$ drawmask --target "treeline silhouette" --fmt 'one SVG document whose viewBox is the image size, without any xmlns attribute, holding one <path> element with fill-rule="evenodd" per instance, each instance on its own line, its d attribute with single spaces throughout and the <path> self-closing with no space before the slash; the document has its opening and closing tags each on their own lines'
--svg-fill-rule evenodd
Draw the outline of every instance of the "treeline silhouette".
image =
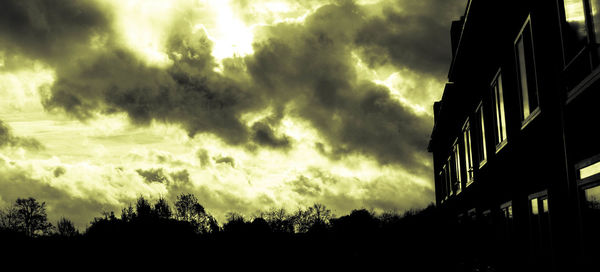
<svg viewBox="0 0 600 272">
<path fill-rule="evenodd" d="M 62 256 L 89 261 L 119 259 L 130 261 L 137 260 L 147 265 L 154 261 L 184 263 L 201 261 L 233 265 L 259 263 L 265 268 L 277 264 L 293 264 L 299 267 L 307 267 L 318 264 L 338 268 L 347 267 L 384 268 L 391 265 L 399 271 L 476 271 L 465 267 L 465 261 L 473 263 L 469 244 L 453 239 L 452 233 L 459 235 L 461 229 L 441 211 L 432 205 L 420 211 L 411 210 L 402 214 L 387 212 L 380 214 L 364 209 L 353 210 L 350 214 L 337 217 L 324 205 L 318 204 L 291 212 L 281 208 L 258 212 L 255 216 L 248 218 L 241 214 L 233 212 L 227 214 L 226 222 L 221 225 L 199 202 L 193 194 L 180 194 L 172 207 L 164 197 L 152 202 L 140 196 L 134 204 L 122 208 L 120 216 L 111 211 L 93 219 L 85 231 L 80 232 L 69 219 L 63 218 L 54 224 L 48 222 L 45 202 L 40 203 L 34 198 L 17 199 L 13 205 L 4 208 L 0 213 L 0 240 L 10 248 L 13 257 L 38 253 L 50 261 Z"/>
</svg>

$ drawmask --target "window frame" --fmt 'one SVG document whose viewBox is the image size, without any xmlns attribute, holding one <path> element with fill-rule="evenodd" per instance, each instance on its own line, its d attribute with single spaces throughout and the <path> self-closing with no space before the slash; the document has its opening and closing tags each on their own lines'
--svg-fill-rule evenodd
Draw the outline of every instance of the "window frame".
<svg viewBox="0 0 600 272">
<path fill-rule="evenodd" d="M 485 114 L 482 100 L 477 107 L 475 111 L 477 127 L 478 143 L 479 148 L 478 149 L 478 156 L 479 166 L 480 170 L 485 164 L 486 166 L 488 156 L 487 151 L 487 142 L 485 128 Z"/>
<path fill-rule="evenodd" d="M 599 58 L 598 53 L 594 53 L 595 49 L 598 49 L 600 42 L 600 19 L 598 27 L 596 24 L 593 13 L 593 4 L 588 0 L 578 0 L 582 4 L 584 16 L 584 29 L 586 30 L 585 41 L 581 48 L 572 52 L 572 56 L 567 56 L 568 46 L 569 41 L 567 41 L 568 38 L 563 27 L 569 24 L 567 20 L 567 14 L 564 0 L 557 0 L 561 37 L 561 42 L 563 65 L 566 70 L 569 67 L 585 54 L 588 54 L 587 58 L 591 65 L 593 71 L 593 67 L 597 66 Z"/>
<path fill-rule="evenodd" d="M 456 180 L 455 179 L 457 186 L 456 190 L 452 190 L 455 192 L 455 196 L 461 193 L 463 188 L 462 183 L 462 168 L 460 152 L 460 147 L 459 138 L 457 137 L 454 142 L 452 150 L 452 155 L 454 167 L 454 174 L 453 176 Z"/>
<path fill-rule="evenodd" d="M 587 229 L 585 223 L 588 219 L 586 215 L 586 211 L 588 208 L 588 202 L 585 193 L 586 190 L 596 187 L 600 187 L 600 172 L 587 177 L 582 179 L 580 175 L 580 170 L 588 166 L 590 166 L 600 161 L 600 154 L 596 155 L 581 161 L 575 164 L 576 178 L 576 182 L 577 190 L 579 198 L 578 204 L 580 217 L 580 230 L 582 234 L 582 239 L 589 234 Z M 596 251 L 590 248 L 587 241 L 582 243 L 582 249 L 586 255 L 588 255 Z"/>
<path fill-rule="evenodd" d="M 515 218 L 514 213 L 514 208 L 512 200 L 510 200 L 500 205 L 500 211 L 502 215 L 503 228 L 503 232 L 504 238 L 511 239 L 514 237 L 514 231 L 515 231 L 514 227 L 515 223 L 514 222 Z M 510 216 L 506 215 L 510 213 Z"/>
<path fill-rule="evenodd" d="M 506 146 L 508 141 L 508 135 L 506 123 L 506 110 L 504 98 L 504 82 L 502 74 L 502 69 L 500 67 L 492 79 L 490 86 L 491 91 L 492 95 L 492 103 L 494 107 L 493 115 L 494 119 L 494 136 L 495 152 L 496 154 Z"/>
<path fill-rule="evenodd" d="M 520 111 L 521 119 L 521 129 L 523 129 L 533 121 L 539 115 L 541 111 L 538 73 L 537 68 L 537 64 L 535 50 L 534 36 L 532 24 L 531 15 L 528 15 L 513 43 L 513 47 L 515 55 L 515 60 L 517 80 L 517 88 L 519 91 Z M 523 91 L 523 80 L 521 76 L 522 72 L 521 61 L 517 47 L 520 41 L 522 41 L 524 59 L 522 60 L 525 67 L 525 74 L 527 91 Z M 537 103 L 535 109 L 531 109 L 531 94 L 535 94 L 535 100 Z M 531 45 L 530 52 L 531 56 L 527 56 L 527 50 L 525 40 L 527 37 Z M 527 99 L 527 107 L 529 112 L 527 116 L 525 116 L 525 106 L 524 104 Z M 533 75 L 530 75 L 527 66 L 531 66 Z M 524 35 L 527 30 L 529 34 L 529 38 Z M 529 58 L 532 62 L 530 65 L 527 62 Z M 532 84 L 529 79 L 534 79 Z M 527 98 L 523 97 L 526 92 Z M 533 86 L 534 90 L 529 89 Z"/>
<path fill-rule="evenodd" d="M 531 249 L 534 250 L 533 254 L 547 255 L 552 247 L 552 239 L 550 203 L 547 189 L 528 195 L 528 205 L 529 211 L 528 211 L 530 226 L 530 237 Z M 538 208 L 537 214 L 534 214 L 532 210 L 532 200 L 536 200 L 537 210 Z M 544 216 L 547 224 L 544 226 Z M 546 207 L 546 211 L 544 213 L 544 207 Z M 545 200 L 546 205 L 543 204 Z"/>
<path fill-rule="evenodd" d="M 463 141 L 464 155 L 465 159 L 464 168 L 466 176 L 466 181 L 465 188 L 474 182 L 474 172 L 475 170 L 473 158 L 472 131 L 472 126 L 468 117 L 463 126 L 461 131 Z"/>
</svg>

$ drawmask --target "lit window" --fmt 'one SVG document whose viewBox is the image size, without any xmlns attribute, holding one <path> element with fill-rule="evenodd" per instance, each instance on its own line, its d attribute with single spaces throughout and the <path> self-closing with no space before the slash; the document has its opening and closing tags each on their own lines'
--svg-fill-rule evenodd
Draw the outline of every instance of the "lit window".
<svg viewBox="0 0 600 272">
<path fill-rule="evenodd" d="M 593 21 L 594 28 L 595 40 L 596 43 L 600 43 L 600 1 L 598 0 L 592 0 L 591 2 L 590 0 L 590 5 Z"/>
<path fill-rule="evenodd" d="M 597 246 L 600 244 L 600 234 L 598 231 L 600 228 L 600 175 L 597 174 L 600 172 L 600 156 L 596 156 L 577 165 L 576 168 L 580 173 L 578 183 L 580 189 L 582 202 L 581 207 L 584 251 L 587 257 L 597 257 L 600 253 L 600 247 Z"/>
<path fill-rule="evenodd" d="M 531 200 L 531 212 L 533 215 L 537 215 L 539 214 L 538 199 L 536 198 L 532 199 Z"/>
<path fill-rule="evenodd" d="M 600 186 L 596 186 L 584 190 L 585 198 L 586 203 L 585 204 L 586 208 L 600 211 Z"/>
<path fill-rule="evenodd" d="M 463 128 L 463 134 L 464 148 L 466 177 L 467 187 L 473 180 L 474 175 L 473 164 L 472 152 L 471 139 L 471 130 L 470 125 L 468 120 L 467 120 Z"/>
<path fill-rule="evenodd" d="M 527 21 L 521 33 L 515 43 L 515 48 L 517 60 L 517 72 L 521 97 L 521 113 L 522 120 L 526 121 L 539 106 L 538 98 L 534 56 L 532 35 L 531 32 L 531 25 L 529 21 Z"/>
<path fill-rule="evenodd" d="M 586 42 L 587 36 L 587 32 L 585 22 L 585 15 L 584 4 L 582 0 L 564 0 L 565 20 L 568 27 L 565 30 L 566 34 L 573 38 L 580 47 Z"/>
<path fill-rule="evenodd" d="M 570 60 L 574 57 L 587 45 L 588 41 L 598 43 L 600 42 L 600 0 L 564 0 L 564 11 L 563 32 L 565 37 L 564 42 L 567 60 Z M 593 23 L 587 23 L 586 14 L 590 14 Z M 592 33 L 588 33 L 588 25 L 591 25 Z M 585 4 L 586 1 L 588 5 Z"/>
<path fill-rule="evenodd" d="M 492 82 L 491 86 L 493 94 L 494 115 L 495 119 L 496 127 L 495 132 L 496 140 L 495 142 L 497 150 L 501 148 L 504 144 L 507 138 L 504 103 L 502 77 L 500 70 Z"/>
<path fill-rule="evenodd" d="M 481 166 L 486 163 L 487 157 L 487 152 L 485 132 L 485 128 L 484 113 L 482 104 L 481 103 L 476 112 L 476 117 L 478 121 L 479 133 L 478 137 L 479 139 L 478 143 L 479 145 L 479 150 L 478 157 L 480 165 Z"/>
<path fill-rule="evenodd" d="M 580 179 L 583 179 L 597 174 L 600 173 L 600 161 L 591 165 L 584 167 L 580 169 L 579 170 Z"/>
<path fill-rule="evenodd" d="M 530 230 L 533 253 L 539 256 L 548 256 L 550 245 L 550 234 L 548 198 L 546 191 L 545 191 L 529 196 L 530 204 Z"/>
</svg>

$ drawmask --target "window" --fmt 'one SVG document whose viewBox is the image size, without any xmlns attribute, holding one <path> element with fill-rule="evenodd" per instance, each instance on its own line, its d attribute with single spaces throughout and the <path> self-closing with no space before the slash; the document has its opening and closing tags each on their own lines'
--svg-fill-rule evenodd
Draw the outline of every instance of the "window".
<svg viewBox="0 0 600 272">
<path fill-rule="evenodd" d="M 501 213 L 503 224 L 503 229 L 501 242 L 502 241 L 508 242 L 513 236 L 513 209 L 512 202 L 510 201 L 505 203 L 500 206 Z"/>
<path fill-rule="evenodd" d="M 469 184 L 473 182 L 474 177 L 473 162 L 472 150 L 471 141 L 471 129 L 470 124 L 468 119 L 463 127 L 463 131 L 464 153 L 465 160 L 466 180 L 466 186 L 471 185 Z"/>
<path fill-rule="evenodd" d="M 600 234 L 598 231 L 600 228 L 600 154 L 576 165 L 578 176 L 578 183 L 580 191 L 580 199 L 582 199 L 581 207 L 583 238 L 584 252 L 587 257 L 598 256 L 600 253 L 600 249 L 597 244 L 600 244 Z"/>
<path fill-rule="evenodd" d="M 451 160 L 449 157 L 448 159 L 445 166 L 444 164 L 445 181 L 445 185 L 446 189 L 445 188 L 447 198 L 451 196 L 452 194 L 452 183 L 451 166 L 450 168 L 451 162 L 450 164 Z"/>
<path fill-rule="evenodd" d="M 446 186 L 445 173 L 444 175 L 445 169 L 445 164 L 442 169 L 443 170 L 438 173 L 438 178 L 439 182 L 436 188 L 436 192 L 439 194 L 440 198 L 440 202 L 443 203 L 445 199 L 446 201 L 447 195 L 446 190 Z"/>
<path fill-rule="evenodd" d="M 584 167 L 580 169 L 579 170 L 579 175 L 580 179 L 584 179 L 597 174 L 600 173 L 600 161 L 595 163 Z"/>
<path fill-rule="evenodd" d="M 476 111 L 476 115 L 478 128 L 478 140 L 479 138 L 478 145 L 478 151 L 479 149 L 478 155 L 479 167 L 483 166 L 486 162 L 487 158 L 487 153 L 485 127 L 484 115 L 483 106 L 481 102 Z"/>
<path fill-rule="evenodd" d="M 448 161 L 447 163 L 443 165 L 442 170 L 440 173 L 441 177 L 441 184 L 440 186 L 443 200 L 447 200 L 448 198 L 451 194 L 451 181 L 448 172 L 449 171 L 448 166 Z"/>
<path fill-rule="evenodd" d="M 491 85 L 493 99 L 495 126 L 496 124 L 495 135 L 495 142 L 497 151 L 505 145 L 507 137 L 505 117 L 505 110 L 503 92 L 503 88 L 501 71 L 498 71 L 497 75 L 494 78 Z"/>
<path fill-rule="evenodd" d="M 565 38 L 564 41 L 565 51 L 567 59 L 569 60 L 576 56 L 585 46 L 587 42 L 587 28 L 585 22 L 585 8 L 583 0 L 564 0 L 564 23 L 563 30 Z"/>
<path fill-rule="evenodd" d="M 600 0 L 563 0 L 563 5 L 564 17 L 562 29 L 564 38 L 563 40 L 563 44 L 566 60 L 568 62 L 575 57 L 590 43 L 600 43 Z"/>
<path fill-rule="evenodd" d="M 453 147 L 453 168 L 454 166 L 453 173 L 454 173 L 453 180 L 453 190 L 455 194 L 459 194 L 462 190 L 461 177 L 461 163 L 459 145 L 458 141 L 456 141 Z"/>
<path fill-rule="evenodd" d="M 548 198 L 546 190 L 529 196 L 530 220 L 531 248 L 534 255 L 539 256 L 547 257 L 550 251 L 550 231 Z"/>
<path fill-rule="evenodd" d="M 600 0 L 558 0 L 561 25 L 563 56 L 564 71 L 563 72 L 563 83 L 568 91 L 576 90 L 568 95 L 576 95 L 580 92 L 579 88 L 574 88 L 586 77 L 591 73 L 594 68 L 598 66 L 599 61 L 600 25 Z"/>
<path fill-rule="evenodd" d="M 533 44 L 533 39 L 531 31 L 531 24 L 529 18 L 523 27 L 520 34 L 515 42 L 515 47 L 517 68 L 517 72 L 519 84 L 521 103 L 521 116 L 523 121 L 523 125 L 526 125 L 528 121 L 534 117 L 537 112 L 539 107 L 535 63 Z"/>
</svg>

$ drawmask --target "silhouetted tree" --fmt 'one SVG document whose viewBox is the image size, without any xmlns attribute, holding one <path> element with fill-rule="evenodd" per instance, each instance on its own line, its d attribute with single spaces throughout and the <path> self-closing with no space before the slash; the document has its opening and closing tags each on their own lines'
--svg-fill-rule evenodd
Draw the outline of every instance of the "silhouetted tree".
<svg viewBox="0 0 600 272">
<path fill-rule="evenodd" d="M 79 235 L 78 231 L 75 227 L 72 221 L 63 217 L 58 221 L 56 226 L 57 232 L 58 235 L 64 237 L 74 237 Z"/>
<path fill-rule="evenodd" d="M 332 216 L 331 211 L 325 207 L 327 206 L 317 203 L 312 206 L 304 210 L 299 209 L 294 216 L 294 222 L 295 228 L 297 232 L 305 233 L 311 231 L 324 230 L 327 226 Z"/>
<path fill-rule="evenodd" d="M 223 231 L 230 233 L 240 233 L 245 231 L 246 229 L 246 221 L 244 218 L 244 216 L 239 213 L 233 212 L 228 212 L 226 216 L 227 223 L 223 224 Z"/>
<path fill-rule="evenodd" d="M 163 219 L 167 219 L 171 218 L 172 214 L 171 208 L 170 207 L 168 203 L 165 199 L 161 197 L 158 200 L 154 205 L 154 209 L 153 212 L 158 218 Z"/>
<path fill-rule="evenodd" d="M 129 204 L 128 207 L 122 209 L 121 214 L 121 220 L 125 222 L 131 222 L 136 216 L 136 214 L 131 204 Z"/>
<path fill-rule="evenodd" d="M 136 206 L 136 213 L 139 218 L 150 218 L 152 215 L 152 208 L 149 202 L 142 196 L 141 196 L 137 199 Z"/>
<path fill-rule="evenodd" d="M 208 233 L 217 232 L 219 228 L 217 221 L 211 215 L 207 213 L 202 205 L 198 201 L 196 197 L 192 194 L 182 194 L 177 197 L 177 201 L 175 202 L 176 212 L 176 219 L 189 222 L 197 229 L 198 233 L 204 234 Z"/>
<path fill-rule="evenodd" d="M 353 236 L 360 235 L 365 235 L 372 234 L 377 232 L 380 224 L 380 221 L 375 217 L 373 213 L 368 211 L 364 209 L 354 210 L 349 215 L 343 216 L 339 218 L 331 220 L 332 228 L 336 233 L 345 234 L 349 234 Z"/>
<path fill-rule="evenodd" d="M 40 203 L 31 196 L 30 198 L 24 199 L 18 198 L 14 205 L 17 226 L 19 230 L 22 230 L 27 236 L 32 237 L 47 234 L 52 230 L 52 224 L 48 222 L 47 218 L 45 202 Z"/>
<path fill-rule="evenodd" d="M 17 216 L 16 209 L 14 205 L 10 205 L 12 206 L 7 207 L 2 210 L 0 210 L 0 229 L 12 231 L 19 231 L 19 222 Z"/>
<path fill-rule="evenodd" d="M 272 209 L 266 212 L 261 212 L 261 217 L 266 220 L 266 221 L 273 232 L 282 233 L 294 233 L 294 217 L 287 212 L 283 207 L 278 209 Z"/>
</svg>

